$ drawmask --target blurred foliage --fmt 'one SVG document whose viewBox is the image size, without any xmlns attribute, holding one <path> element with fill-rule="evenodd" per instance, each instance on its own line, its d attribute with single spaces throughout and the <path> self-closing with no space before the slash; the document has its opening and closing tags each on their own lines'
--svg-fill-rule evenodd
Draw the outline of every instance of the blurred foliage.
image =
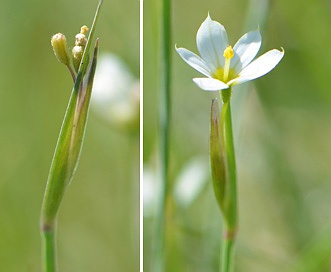
<svg viewBox="0 0 331 272">
<path fill-rule="evenodd" d="M 331 150 L 329 142 L 331 138 L 331 93 L 329 79 L 331 56 L 327 46 L 331 41 L 329 33 L 331 2 L 323 0 L 312 1 L 304 0 L 299 2 L 282 0 L 192 1 L 173 1 L 173 43 L 196 52 L 195 37 L 197 30 L 209 11 L 213 19 L 222 23 L 226 28 L 232 45 L 246 32 L 260 27 L 263 42 L 259 55 L 270 49 L 284 47 L 285 57 L 274 71 L 260 79 L 234 88 L 233 105 L 239 192 L 239 234 L 236 249 L 236 271 L 254 272 L 275 271 L 322 272 L 331 271 L 331 214 L 329 208 L 331 204 L 331 175 L 330 164 Z M 167 226 L 167 271 L 205 271 L 218 271 L 221 231 L 221 218 L 209 183 L 190 207 L 184 210 L 177 205 L 172 197 L 169 202 Z M 209 113 L 211 100 L 217 94 L 200 91 L 192 81 L 199 73 L 187 66 L 173 50 L 172 119 L 171 131 L 171 184 L 189 159 L 203 155 L 208 162 Z M 144 159 L 146 164 L 154 164 L 157 142 L 157 78 L 159 1 L 147 0 L 145 4 L 144 47 Z M 152 242 L 153 216 L 145 219 L 145 267 L 147 272 Z"/>
<path fill-rule="evenodd" d="M 18 0 L 1 2 L 0 25 L 2 36 L 0 47 L 1 66 L 0 113 L 0 271 L 12 272 L 23 271 L 40 271 L 40 250 L 39 217 L 43 194 L 50 165 L 61 124 L 73 84 L 69 72 L 55 59 L 50 43 L 50 38 L 54 33 L 61 32 L 66 35 L 69 46 L 73 47 L 75 35 L 83 24 L 91 25 L 98 1 L 63 1 Z M 138 233 L 139 159 L 138 139 L 112 128 L 91 111 L 80 163 L 75 177 L 69 188 L 59 212 L 58 239 L 60 271 L 137 271 L 139 260 Z M 126 62 L 137 77 L 139 76 L 139 3 L 131 0 L 117 2 L 105 0 L 100 16 L 95 37 L 100 37 L 100 52 L 109 51 L 117 54 Z"/>
</svg>

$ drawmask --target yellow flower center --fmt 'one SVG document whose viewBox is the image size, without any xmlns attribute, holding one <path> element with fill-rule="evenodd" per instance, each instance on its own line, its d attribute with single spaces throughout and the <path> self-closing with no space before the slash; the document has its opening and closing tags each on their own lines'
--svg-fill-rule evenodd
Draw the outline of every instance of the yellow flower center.
<svg viewBox="0 0 331 272">
<path fill-rule="evenodd" d="M 213 73 L 212 77 L 226 83 L 236 77 L 236 73 L 235 69 L 230 69 L 230 64 L 231 60 L 234 56 L 234 52 L 231 46 L 228 46 L 224 51 L 223 55 L 225 58 L 225 62 L 224 67 L 220 67 Z"/>
<path fill-rule="evenodd" d="M 234 52 L 231 46 L 228 46 L 224 51 L 223 55 L 225 58 L 224 72 L 223 77 L 224 82 L 227 82 L 229 77 L 230 65 L 231 59 L 233 58 L 234 54 Z"/>
</svg>

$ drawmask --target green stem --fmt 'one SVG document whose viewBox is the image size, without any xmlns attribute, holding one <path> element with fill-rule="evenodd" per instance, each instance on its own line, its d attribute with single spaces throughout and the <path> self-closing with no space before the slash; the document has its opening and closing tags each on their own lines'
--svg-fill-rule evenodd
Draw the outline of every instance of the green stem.
<svg viewBox="0 0 331 272">
<path fill-rule="evenodd" d="M 169 151 L 169 131 L 170 109 L 170 100 L 171 52 L 171 0 L 163 0 L 162 5 L 162 12 L 160 52 L 160 78 L 159 101 L 159 120 L 160 142 L 160 166 L 161 178 L 160 199 L 156 221 L 156 232 L 155 241 L 154 256 L 152 259 L 152 272 L 160 272 L 164 271 L 165 267 L 164 255 L 165 233 L 166 204 L 168 192 L 168 173 Z"/>
<path fill-rule="evenodd" d="M 233 250 L 234 242 L 234 237 L 228 236 L 227 238 L 224 234 L 223 243 L 222 254 L 221 258 L 222 262 L 220 268 L 221 268 L 220 272 L 229 272 L 231 268 L 231 263 Z"/>
<path fill-rule="evenodd" d="M 42 250 L 43 258 L 42 256 L 43 266 L 43 271 L 46 272 L 56 272 L 57 270 L 56 248 L 56 243 L 55 234 L 56 230 L 55 228 L 55 224 L 51 226 L 45 225 L 42 226 L 42 233 L 41 231 L 42 239 Z"/>
<path fill-rule="evenodd" d="M 222 267 L 222 272 L 228 272 L 231 268 L 233 245 L 234 245 L 237 228 L 237 195 L 236 172 L 236 167 L 234 145 L 233 135 L 232 128 L 231 107 L 230 103 L 231 93 L 231 88 L 222 91 L 221 94 L 223 102 L 223 106 L 221 112 L 221 121 L 220 123 L 224 141 L 226 164 L 226 181 L 227 183 L 225 187 L 226 192 L 225 193 L 226 197 L 225 201 L 224 222 L 224 234 L 222 256 L 222 261 L 221 259 Z"/>
</svg>

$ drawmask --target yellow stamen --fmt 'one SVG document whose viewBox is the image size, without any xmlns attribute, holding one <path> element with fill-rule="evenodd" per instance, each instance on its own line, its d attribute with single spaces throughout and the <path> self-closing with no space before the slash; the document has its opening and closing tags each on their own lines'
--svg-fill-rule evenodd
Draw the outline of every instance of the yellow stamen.
<svg viewBox="0 0 331 272">
<path fill-rule="evenodd" d="M 231 60 L 229 59 L 233 58 L 234 54 L 234 52 L 232 48 L 232 46 L 228 46 L 224 51 L 223 55 L 225 58 Z"/>
<path fill-rule="evenodd" d="M 231 59 L 233 58 L 234 54 L 234 52 L 231 46 L 228 46 L 224 51 L 223 55 L 225 58 L 224 71 L 223 78 L 224 82 L 227 82 L 228 80 Z"/>
</svg>

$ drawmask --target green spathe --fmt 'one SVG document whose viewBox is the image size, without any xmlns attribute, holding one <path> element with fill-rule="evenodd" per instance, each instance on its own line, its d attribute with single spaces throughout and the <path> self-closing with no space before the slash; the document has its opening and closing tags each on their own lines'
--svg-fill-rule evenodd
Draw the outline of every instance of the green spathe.
<svg viewBox="0 0 331 272">
<path fill-rule="evenodd" d="M 88 39 L 78 72 L 77 76 L 66 112 L 58 139 L 53 158 L 48 178 L 42 206 L 41 221 L 42 229 L 52 228 L 64 193 L 67 187 L 72 179 L 78 164 L 83 142 L 87 120 L 90 99 L 97 60 L 98 44 L 98 39 L 96 42 L 93 59 L 87 72 L 89 53 L 96 22 L 98 16 L 102 1 L 100 1 Z"/>
<path fill-rule="evenodd" d="M 47 225 L 52 223 L 55 217 L 65 190 L 70 182 L 74 174 L 77 167 L 85 133 L 88 111 L 97 59 L 98 42 L 97 40 L 92 63 L 78 91 L 74 88 L 70 99 L 59 137 L 52 163 L 47 183 L 42 212 L 42 222 Z"/>
</svg>

